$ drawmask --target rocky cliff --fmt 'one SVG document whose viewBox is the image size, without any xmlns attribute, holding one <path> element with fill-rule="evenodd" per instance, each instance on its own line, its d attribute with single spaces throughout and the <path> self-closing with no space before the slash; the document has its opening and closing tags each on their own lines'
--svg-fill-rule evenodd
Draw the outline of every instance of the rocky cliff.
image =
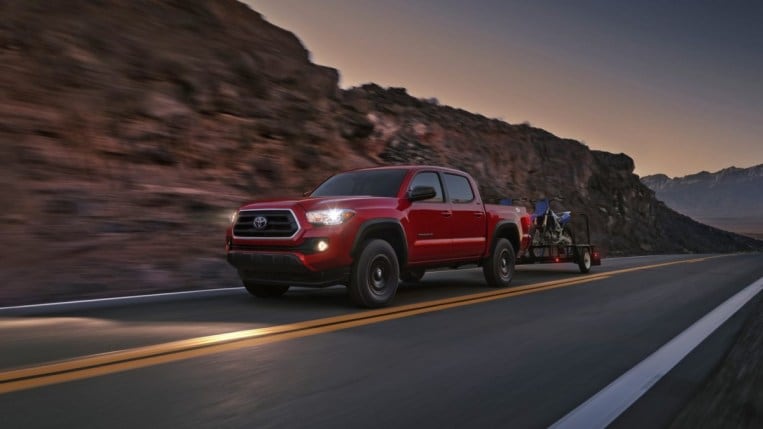
<svg viewBox="0 0 763 429">
<path fill-rule="evenodd" d="M 9 0 L 0 3 L 0 193 L 3 245 L 0 254 L 0 304 L 79 296 L 100 296 L 119 291 L 216 287 L 237 284 L 234 274 L 221 259 L 222 235 L 229 212 L 243 200 L 303 192 L 333 173 L 348 168 L 390 163 L 436 163 L 464 169 L 478 178 L 487 197 L 564 195 L 564 208 L 590 214 L 594 240 L 608 254 L 747 250 L 762 244 L 697 224 L 663 206 L 633 173 L 633 161 L 625 155 L 592 151 L 582 144 L 527 125 L 512 125 L 410 96 L 402 89 L 368 85 L 346 91 L 337 88 L 338 71 L 311 63 L 308 51 L 292 33 L 274 26 L 246 6 L 232 0 L 76 0 L 58 3 Z"/>
</svg>

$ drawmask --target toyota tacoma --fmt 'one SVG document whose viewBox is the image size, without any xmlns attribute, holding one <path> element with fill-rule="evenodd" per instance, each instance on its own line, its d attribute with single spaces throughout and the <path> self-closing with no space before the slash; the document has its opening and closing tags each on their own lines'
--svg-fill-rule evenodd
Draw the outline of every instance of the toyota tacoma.
<svg viewBox="0 0 763 429">
<path fill-rule="evenodd" d="M 377 307 L 388 305 L 394 297 L 400 281 L 418 281 L 427 269 L 473 265 L 481 266 L 488 285 L 505 288 L 512 280 L 517 256 L 522 254 L 530 244 L 530 218 L 524 207 L 486 204 L 481 200 L 475 180 L 467 173 L 449 168 L 429 166 L 388 166 L 354 170 L 331 176 L 303 198 L 258 201 L 244 205 L 237 210 L 226 233 L 227 260 L 238 272 L 247 290 L 256 297 L 271 297 L 283 295 L 291 285 L 319 287 L 341 284 L 347 286 L 352 301 L 360 306 Z"/>
</svg>

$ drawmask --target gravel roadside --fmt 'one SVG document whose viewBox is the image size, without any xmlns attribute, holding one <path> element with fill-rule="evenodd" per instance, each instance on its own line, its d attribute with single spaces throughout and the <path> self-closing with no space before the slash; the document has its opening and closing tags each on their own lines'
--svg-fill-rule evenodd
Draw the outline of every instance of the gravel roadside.
<svg viewBox="0 0 763 429">
<path fill-rule="evenodd" d="M 758 295 L 752 313 L 739 333 L 736 341 L 718 367 L 708 378 L 703 386 L 678 415 L 669 428 L 674 429 L 723 428 L 745 429 L 763 428 L 763 299 Z"/>
</svg>

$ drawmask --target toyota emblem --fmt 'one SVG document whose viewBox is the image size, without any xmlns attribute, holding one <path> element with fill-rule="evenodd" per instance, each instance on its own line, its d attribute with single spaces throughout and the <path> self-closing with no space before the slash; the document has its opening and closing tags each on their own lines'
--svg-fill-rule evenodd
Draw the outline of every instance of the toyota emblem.
<svg viewBox="0 0 763 429">
<path fill-rule="evenodd" d="M 260 230 L 264 229 L 267 225 L 267 218 L 263 216 L 258 216 L 254 218 L 253 225 L 255 229 Z"/>
</svg>

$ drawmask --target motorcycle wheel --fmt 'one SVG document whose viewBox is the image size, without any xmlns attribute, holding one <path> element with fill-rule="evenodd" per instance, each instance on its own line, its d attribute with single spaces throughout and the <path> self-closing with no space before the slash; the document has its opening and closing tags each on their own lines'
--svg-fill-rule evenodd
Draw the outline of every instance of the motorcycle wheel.
<svg viewBox="0 0 763 429">
<path fill-rule="evenodd" d="M 540 229 L 535 229 L 532 234 L 532 245 L 537 246 L 544 244 L 543 242 L 542 235 Z"/>
<path fill-rule="evenodd" d="M 571 230 L 566 226 L 565 226 L 562 231 L 560 238 L 560 242 L 568 242 L 570 246 L 575 244 L 574 236 Z"/>
</svg>

